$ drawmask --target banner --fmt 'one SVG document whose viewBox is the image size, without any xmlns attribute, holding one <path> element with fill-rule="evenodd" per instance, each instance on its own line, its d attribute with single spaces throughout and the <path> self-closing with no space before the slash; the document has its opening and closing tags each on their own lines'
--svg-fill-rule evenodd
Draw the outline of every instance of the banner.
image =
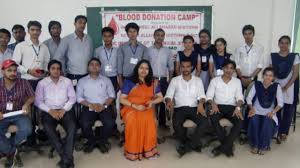
<svg viewBox="0 0 300 168">
<path fill-rule="evenodd" d="M 140 29 L 138 40 L 148 47 L 152 45 L 154 41 L 153 34 L 156 29 L 161 28 L 166 32 L 165 38 L 164 45 L 170 48 L 175 50 L 182 49 L 182 42 L 183 36 L 188 35 L 192 35 L 197 43 L 198 39 L 198 35 L 199 31 L 203 28 L 204 24 L 204 13 L 195 11 L 101 11 L 102 21 L 102 27 L 109 26 L 115 30 L 114 46 L 118 46 L 129 40 L 128 39 L 125 29 L 126 24 L 133 22 L 137 23 L 139 25 Z"/>
</svg>

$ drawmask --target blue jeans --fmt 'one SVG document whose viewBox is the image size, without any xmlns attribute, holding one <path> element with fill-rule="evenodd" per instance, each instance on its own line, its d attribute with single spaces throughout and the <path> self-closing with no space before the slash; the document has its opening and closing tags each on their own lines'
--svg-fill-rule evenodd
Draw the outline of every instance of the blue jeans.
<svg viewBox="0 0 300 168">
<path fill-rule="evenodd" d="M 17 146 L 18 145 L 27 139 L 28 136 L 31 135 L 32 131 L 32 126 L 29 117 L 24 115 L 21 115 L 17 116 L 6 118 L 2 120 L 0 120 L 0 153 L 5 154 L 10 154 L 14 152 Z M 8 127 L 11 125 L 16 125 L 18 129 L 18 130 L 12 137 L 8 138 L 4 135 L 7 133 Z"/>
</svg>

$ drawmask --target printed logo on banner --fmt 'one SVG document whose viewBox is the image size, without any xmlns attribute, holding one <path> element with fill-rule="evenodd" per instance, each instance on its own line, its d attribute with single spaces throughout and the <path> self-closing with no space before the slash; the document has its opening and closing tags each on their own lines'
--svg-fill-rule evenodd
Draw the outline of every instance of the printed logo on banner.
<svg viewBox="0 0 300 168">
<path fill-rule="evenodd" d="M 138 40 L 148 47 L 152 45 L 154 41 L 153 36 L 154 30 L 160 28 L 164 29 L 166 33 L 164 43 L 164 45 L 172 49 L 176 50 L 180 50 L 183 48 L 182 44 L 182 40 L 183 36 L 188 35 L 192 35 L 195 39 L 196 42 L 198 42 L 198 35 L 199 31 L 203 28 L 204 24 L 204 13 L 196 11 L 101 11 L 102 21 L 102 27 L 108 26 L 115 30 L 114 45 L 118 47 L 120 45 L 129 40 L 125 31 L 125 27 L 127 23 L 134 22 L 140 26 L 140 30 Z"/>
</svg>

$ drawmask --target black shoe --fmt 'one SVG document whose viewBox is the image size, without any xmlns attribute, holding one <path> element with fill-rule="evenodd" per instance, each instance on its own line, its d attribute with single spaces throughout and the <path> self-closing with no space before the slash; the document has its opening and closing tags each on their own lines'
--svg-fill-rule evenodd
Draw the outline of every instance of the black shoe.
<svg viewBox="0 0 300 168">
<path fill-rule="evenodd" d="M 15 160 L 17 153 L 18 155 L 18 150 L 16 149 L 14 153 L 7 156 L 7 159 L 5 164 L 5 168 L 13 168 L 15 164 Z"/>
<path fill-rule="evenodd" d="M 224 154 L 228 157 L 234 157 L 234 154 L 232 150 L 227 152 Z"/>
<path fill-rule="evenodd" d="M 20 153 L 17 153 L 15 159 L 15 163 L 16 167 L 23 167 L 24 165 L 20 156 Z"/>
<path fill-rule="evenodd" d="M 212 152 L 212 153 L 214 157 L 218 157 L 222 152 L 220 151 L 220 147 L 217 147 L 213 149 Z"/>
<path fill-rule="evenodd" d="M 198 147 L 194 147 L 191 149 L 197 152 L 200 153 L 202 152 L 202 146 L 200 145 L 196 146 Z"/>
<path fill-rule="evenodd" d="M 111 144 L 108 142 L 104 142 L 106 143 L 100 143 L 99 145 L 99 149 L 101 153 L 108 153 L 111 148 Z"/>
<path fill-rule="evenodd" d="M 87 143 L 84 145 L 84 150 L 83 148 L 84 153 L 89 153 L 93 152 L 94 148 L 94 145 Z"/>
<path fill-rule="evenodd" d="M 57 162 L 56 166 L 60 168 L 64 166 L 64 164 L 63 160 L 59 160 L 61 161 Z"/>
<path fill-rule="evenodd" d="M 184 144 L 181 144 L 177 146 L 176 149 L 176 150 L 179 155 L 179 157 L 181 157 L 187 153 L 186 148 Z"/>
</svg>

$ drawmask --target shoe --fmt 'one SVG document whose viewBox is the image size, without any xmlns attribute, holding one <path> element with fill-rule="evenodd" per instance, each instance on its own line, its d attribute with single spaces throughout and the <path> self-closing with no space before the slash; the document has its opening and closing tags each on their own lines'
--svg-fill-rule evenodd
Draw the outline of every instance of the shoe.
<svg viewBox="0 0 300 168">
<path fill-rule="evenodd" d="M 213 149 L 212 152 L 212 153 L 214 157 L 218 157 L 222 152 L 220 151 L 220 147 L 217 147 Z"/>
<path fill-rule="evenodd" d="M 61 161 L 57 162 L 56 166 L 60 168 L 64 166 L 63 160 L 59 160 Z"/>
<path fill-rule="evenodd" d="M 20 156 L 20 153 L 17 153 L 15 159 L 15 163 L 16 167 L 23 167 L 24 165 L 22 160 Z"/>
<path fill-rule="evenodd" d="M 84 153 L 89 153 L 93 152 L 94 148 L 94 145 L 87 143 L 84 145 L 84 150 L 83 148 Z"/>
<path fill-rule="evenodd" d="M 16 149 L 14 153 L 7 156 L 7 159 L 5 164 L 5 168 L 13 168 L 15 164 L 15 160 L 17 153 L 18 155 L 18 150 Z"/>
<path fill-rule="evenodd" d="M 111 144 L 108 142 L 103 143 L 99 144 L 99 149 L 101 153 L 108 153 L 111 148 Z"/>
<path fill-rule="evenodd" d="M 184 144 L 181 144 L 177 146 L 176 149 L 176 150 L 179 155 L 179 157 L 181 157 L 187 153 L 186 148 Z"/>
</svg>

